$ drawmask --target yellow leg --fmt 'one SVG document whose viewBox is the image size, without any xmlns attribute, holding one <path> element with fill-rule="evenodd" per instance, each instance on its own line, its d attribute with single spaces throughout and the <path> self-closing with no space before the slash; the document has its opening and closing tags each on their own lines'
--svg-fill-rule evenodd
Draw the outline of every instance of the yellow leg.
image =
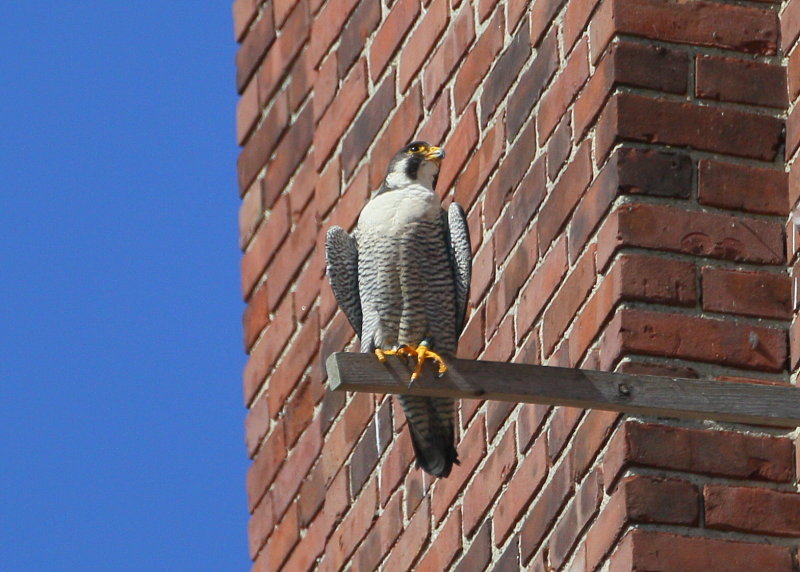
<svg viewBox="0 0 800 572">
<path fill-rule="evenodd" d="M 429 345 L 427 341 L 423 341 L 422 343 L 416 346 L 411 344 L 399 346 L 398 348 L 392 350 L 382 349 L 376 349 L 375 354 L 380 361 L 384 364 L 387 355 L 403 355 L 412 356 L 417 359 L 417 364 L 411 378 L 412 382 L 419 378 L 421 374 L 425 360 L 428 359 L 433 360 L 438 365 L 438 376 L 443 375 L 448 369 L 442 357 L 437 353 L 429 349 Z"/>
</svg>

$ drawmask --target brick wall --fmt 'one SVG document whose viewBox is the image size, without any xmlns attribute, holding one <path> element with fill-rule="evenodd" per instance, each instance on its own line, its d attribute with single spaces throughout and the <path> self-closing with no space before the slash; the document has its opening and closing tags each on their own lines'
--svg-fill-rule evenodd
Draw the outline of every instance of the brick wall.
<svg viewBox="0 0 800 572">
<path fill-rule="evenodd" d="M 475 260 L 469 317 L 459 350 L 462 357 L 667 375 L 790 383 L 798 368 L 797 301 L 786 266 L 797 263 L 800 238 L 789 215 L 800 194 L 798 97 L 800 0 L 781 3 L 644 0 L 266 0 L 235 0 L 237 62 L 240 217 L 244 311 L 246 444 L 253 461 L 247 475 L 250 553 L 256 570 L 482 569 L 556 569 L 793 570 L 800 540 L 795 433 L 770 428 L 646 419 L 599 411 L 463 401 L 458 418 L 460 464 L 448 479 L 435 481 L 416 469 L 403 415 L 389 396 L 325 392 L 323 360 L 332 352 L 358 346 L 324 279 L 323 232 L 334 223 L 350 229 L 395 151 L 416 136 L 447 148 L 438 189 L 446 203 L 455 199 L 468 211 Z"/>
</svg>

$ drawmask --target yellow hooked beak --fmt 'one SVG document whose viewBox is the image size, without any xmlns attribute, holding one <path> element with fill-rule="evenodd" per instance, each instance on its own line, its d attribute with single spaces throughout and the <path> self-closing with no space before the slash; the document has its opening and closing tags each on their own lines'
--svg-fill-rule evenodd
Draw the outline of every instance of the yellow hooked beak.
<svg viewBox="0 0 800 572">
<path fill-rule="evenodd" d="M 443 148 L 432 146 L 427 149 L 427 151 L 425 154 L 425 159 L 431 161 L 438 163 L 445 157 L 445 153 Z"/>
</svg>

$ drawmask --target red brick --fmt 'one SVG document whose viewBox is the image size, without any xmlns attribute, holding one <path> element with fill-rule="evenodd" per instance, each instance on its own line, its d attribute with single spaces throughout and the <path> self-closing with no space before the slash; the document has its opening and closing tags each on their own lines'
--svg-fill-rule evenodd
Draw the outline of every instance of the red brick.
<svg viewBox="0 0 800 572">
<path fill-rule="evenodd" d="M 508 197 L 519 184 L 532 165 L 537 149 L 535 129 L 536 124 L 533 120 L 507 151 L 504 159 L 500 162 L 500 166 L 485 192 L 484 205 L 484 223 L 488 229 L 494 225 L 505 205 Z"/>
<path fill-rule="evenodd" d="M 632 246 L 733 261 L 776 265 L 784 263 L 783 230 L 778 223 L 766 220 L 706 212 L 688 211 L 664 205 L 629 204 L 621 207 L 610 215 L 599 231 L 597 268 L 601 270 L 620 245 Z"/>
<path fill-rule="evenodd" d="M 569 105 L 588 78 L 589 72 L 588 46 L 586 40 L 582 40 L 575 48 L 569 57 L 565 66 L 542 97 L 542 101 L 537 116 L 539 140 L 543 141 L 547 140 L 566 111 Z"/>
<path fill-rule="evenodd" d="M 520 552 L 518 538 L 514 537 L 508 544 L 508 545 L 501 555 L 494 562 L 492 569 L 501 572 L 513 572 L 521 569 L 520 566 Z"/>
<path fill-rule="evenodd" d="M 328 542 L 320 565 L 323 569 L 340 570 L 345 563 L 347 563 L 354 551 L 371 527 L 377 507 L 377 484 L 374 478 L 364 491 L 352 505 L 343 520 L 337 527 Z"/>
<path fill-rule="evenodd" d="M 269 159 L 289 124 L 289 118 L 288 100 L 286 93 L 282 91 L 275 99 L 273 104 L 259 128 L 253 133 L 242 150 L 237 160 L 237 165 L 239 185 L 242 191 L 248 189 L 258 174 Z"/>
<path fill-rule="evenodd" d="M 403 531 L 389 555 L 383 567 L 387 570 L 411 570 L 413 563 L 430 535 L 429 521 L 430 517 L 430 501 L 426 499 Z"/>
<path fill-rule="evenodd" d="M 519 341 L 527 332 L 536 320 L 547 302 L 553 294 L 557 286 L 566 272 L 567 268 L 566 239 L 562 236 L 542 259 L 527 284 L 521 291 L 517 314 L 516 332 Z"/>
<path fill-rule="evenodd" d="M 418 133 L 419 139 L 431 142 L 442 142 L 450 129 L 450 92 L 445 92 L 436 100 L 427 118 Z"/>
<path fill-rule="evenodd" d="M 281 84 L 283 79 L 291 70 L 290 65 L 307 41 L 311 25 L 307 4 L 304 2 L 298 3 L 286 21 L 277 38 L 268 51 L 257 73 L 260 101 L 264 104 L 271 98 L 273 93 Z"/>
<path fill-rule="evenodd" d="M 353 9 L 358 4 L 357 0 L 329 0 L 314 18 L 310 33 L 309 56 L 312 67 L 317 67 L 322 58 L 336 39 L 340 35 L 344 25 Z"/>
<path fill-rule="evenodd" d="M 235 0 L 232 7 L 234 27 L 234 40 L 241 42 L 250 25 L 258 13 L 258 4 L 257 0 Z"/>
<path fill-rule="evenodd" d="M 478 10 L 479 22 L 484 22 L 491 14 L 497 4 L 498 0 L 479 0 L 478 5 Z"/>
<path fill-rule="evenodd" d="M 632 475 L 622 480 L 628 516 L 631 521 L 643 523 L 654 523 L 696 525 L 699 518 L 700 496 L 696 486 L 686 480 L 640 475 Z"/>
<path fill-rule="evenodd" d="M 312 420 L 318 389 L 314 386 L 310 376 L 306 376 L 291 399 L 286 403 L 285 410 L 285 428 L 287 447 L 293 446 L 296 441 Z"/>
<path fill-rule="evenodd" d="M 349 231 L 353 230 L 359 215 L 370 195 L 371 189 L 369 185 L 369 164 L 361 167 L 354 176 L 349 184 L 342 194 L 342 198 L 338 202 L 331 213 L 327 222 L 331 226 L 337 225 Z"/>
<path fill-rule="evenodd" d="M 757 436 L 725 431 L 699 430 L 650 424 L 629 423 L 624 426 L 627 449 L 626 458 L 633 464 L 718 476 L 763 481 L 790 482 L 794 476 L 792 457 L 792 443 L 790 439 L 770 436 Z"/>
<path fill-rule="evenodd" d="M 415 567 L 416 572 L 438 572 L 448 569 L 455 557 L 462 550 L 461 525 L 461 513 L 460 508 L 456 508 L 450 515 L 425 553 Z"/>
<path fill-rule="evenodd" d="M 565 11 L 563 24 L 564 46 L 565 53 L 569 53 L 586 28 L 590 15 L 600 0 L 579 0 L 568 3 Z"/>
<path fill-rule="evenodd" d="M 320 120 L 314 134 L 315 164 L 318 169 L 325 164 L 340 140 L 343 133 L 350 125 L 358 109 L 367 97 L 366 76 L 366 63 L 362 60 L 355 65 L 339 90 L 330 106 Z"/>
<path fill-rule="evenodd" d="M 574 108 L 575 133 L 578 140 L 582 139 L 595 120 L 610 93 L 616 86 L 623 85 L 647 88 L 670 93 L 683 94 L 687 92 L 689 69 L 689 58 L 686 52 L 670 49 L 664 47 L 634 43 L 623 39 L 611 46 L 597 67 L 576 101 Z"/>
<path fill-rule="evenodd" d="M 706 572 L 739 572 L 743 570 L 768 570 L 778 572 L 790 572 L 793 568 L 791 553 L 788 547 L 739 541 L 684 536 L 653 530 L 633 529 L 627 533 L 612 556 L 610 562 L 610 571 L 615 572 L 625 570 L 702 570 Z"/>
<path fill-rule="evenodd" d="M 470 317 L 460 337 L 459 343 L 458 356 L 464 359 L 477 359 L 484 347 L 485 343 L 485 321 L 483 308 L 479 308 L 471 312 Z"/>
<path fill-rule="evenodd" d="M 265 332 L 251 349 L 249 358 L 244 370 L 243 391 L 245 399 L 245 405 L 249 406 L 259 390 L 266 376 L 271 370 L 294 330 L 294 321 L 291 297 L 286 297 L 284 301 L 275 312 L 275 318 L 270 324 Z"/>
<path fill-rule="evenodd" d="M 526 509 L 544 481 L 548 469 L 546 440 L 540 438 L 526 454 L 523 461 L 514 473 L 492 512 L 492 518 L 494 526 L 494 540 L 495 546 L 501 546 Z"/>
<path fill-rule="evenodd" d="M 413 515 L 429 488 L 424 481 L 428 480 L 423 472 L 418 470 L 409 472 L 402 487 L 405 498 L 405 514 L 409 516 Z"/>
<path fill-rule="evenodd" d="M 783 371 L 785 363 L 788 357 L 786 331 L 776 329 L 691 316 L 632 310 L 621 310 L 608 328 L 615 341 L 607 346 L 608 353 L 637 353 L 656 356 L 700 361 L 747 369 L 775 372 Z"/>
<path fill-rule="evenodd" d="M 273 512 L 272 500 L 270 495 L 266 495 L 260 504 L 256 508 L 248 521 L 248 527 L 249 553 L 251 560 L 255 558 L 272 533 L 275 527 L 275 522 Z"/>
<path fill-rule="evenodd" d="M 505 260 L 513 248 L 523 243 L 529 251 L 531 265 L 524 269 L 524 275 L 528 275 L 537 257 L 539 234 L 535 225 L 531 227 L 531 222 L 545 195 L 545 161 L 541 156 L 532 166 L 520 183 L 516 191 L 511 194 L 509 204 L 495 225 L 494 240 L 495 244 L 496 260 L 498 264 Z"/>
<path fill-rule="evenodd" d="M 503 11 L 497 11 L 461 65 L 453 87 L 453 100 L 456 113 L 460 114 L 474 94 L 478 85 L 487 73 L 493 61 L 503 46 L 504 24 Z"/>
<path fill-rule="evenodd" d="M 319 485 L 324 496 L 323 503 L 324 510 L 320 510 L 316 517 L 306 531 L 304 540 L 311 538 L 311 542 L 301 542 L 302 553 L 309 550 L 312 562 L 323 552 L 327 540 L 334 525 L 339 522 L 352 503 L 348 493 L 347 472 L 342 470 L 326 489 L 324 485 Z M 302 493 L 309 484 L 309 480 L 305 480 L 299 493 L 301 522 L 305 522 L 303 518 L 303 510 L 305 497 Z M 296 549 L 290 557 L 290 562 L 294 561 L 299 549 Z M 303 567 L 294 568 L 287 564 L 287 569 L 308 569 Z M 313 474 L 321 473 L 316 469 Z"/>
<path fill-rule="evenodd" d="M 788 191 L 788 179 L 786 173 L 782 170 L 758 168 L 710 160 L 700 160 L 698 164 L 698 201 L 702 204 L 756 213 L 787 216 L 789 208 L 787 197 Z"/>
<path fill-rule="evenodd" d="M 255 182 L 243 196 L 240 206 L 238 219 L 239 223 L 239 246 L 244 251 L 252 238 L 253 234 L 264 217 L 264 209 L 262 203 L 260 183 Z"/>
<path fill-rule="evenodd" d="M 308 48 L 303 48 L 296 60 L 289 73 L 290 81 L 287 88 L 289 99 L 290 107 L 293 111 L 297 111 L 312 89 L 316 84 L 317 72 L 311 65 L 307 56 Z"/>
<path fill-rule="evenodd" d="M 453 467 L 451 475 L 446 479 L 440 479 L 435 482 L 431 493 L 434 522 L 437 526 L 452 505 L 454 499 L 458 496 L 477 465 L 486 456 L 486 438 L 482 414 L 471 425 L 462 438 L 458 446 L 461 464 Z"/>
<path fill-rule="evenodd" d="M 800 494 L 796 493 L 751 487 L 706 484 L 703 491 L 705 514 L 705 525 L 712 529 L 730 530 L 795 538 L 800 537 Z"/>
<path fill-rule="evenodd" d="M 385 457 L 381 467 L 380 492 L 380 501 L 382 506 L 388 501 L 391 495 L 399 485 L 403 478 L 408 472 L 414 457 L 410 436 L 407 431 L 403 431 L 395 438 L 391 448 Z"/>
<path fill-rule="evenodd" d="M 484 353 L 481 358 L 488 361 L 495 361 L 504 362 L 509 360 L 514 352 L 514 333 L 513 324 L 514 318 L 513 314 L 508 314 L 498 327 L 495 335 L 488 342 Z"/>
<path fill-rule="evenodd" d="M 498 277 L 495 285 L 486 298 L 486 319 L 487 335 L 491 334 L 497 327 L 518 296 L 520 289 L 530 275 L 537 261 L 537 239 L 535 231 L 531 231 L 520 240 L 515 251 L 509 258 L 507 263 Z M 510 226 L 514 218 L 509 216 L 510 220 L 506 226 Z M 497 264 L 501 263 L 505 255 L 501 259 L 498 255 Z M 501 224 L 506 221 L 501 218 Z M 514 212 L 510 208 L 508 213 Z"/>
<path fill-rule="evenodd" d="M 373 2 L 359 2 L 341 33 L 339 41 L 339 46 L 336 51 L 338 62 L 338 77 L 343 78 L 356 60 L 364 51 L 367 39 L 376 28 L 381 18 L 381 8 L 379 3 Z"/>
<path fill-rule="evenodd" d="M 256 124 L 261 112 L 258 97 L 258 88 L 256 80 L 248 83 L 237 103 L 236 110 L 236 140 L 238 145 L 243 145 Z"/>
<path fill-rule="evenodd" d="M 394 53 L 406 37 L 408 32 L 418 17 L 420 10 L 420 4 L 418 0 L 397 0 L 373 39 L 370 51 L 370 65 L 371 77 L 374 82 L 383 72 Z"/>
<path fill-rule="evenodd" d="M 429 108 L 436 98 L 442 87 L 475 39 L 475 28 L 473 14 L 473 10 L 461 10 L 453 21 L 452 25 L 442 38 L 433 54 L 429 59 L 423 73 L 424 99 L 425 107 Z"/>
<path fill-rule="evenodd" d="M 569 457 L 567 456 L 562 463 L 556 467 L 552 476 L 545 485 L 540 495 L 534 500 L 533 507 L 525 518 L 521 531 L 522 561 L 527 562 L 537 550 L 544 538 L 550 530 L 555 517 L 560 511 L 566 500 L 573 490 L 574 484 L 571 478 L 572 471 Z"/>
<path fill-rule="evenodd" d="M 584 481 L 576 492 L 572 502 L 565 510 L 555 527 L 548 544 L 548 560 L 553 569 L 559 569 L 566 560 L 571 548 L 588 522 L 594 515 L 599 507 L 602 496 L 599 475 L 598 471 L 593 471 Z"/>
<path fill-rule="evenodd" d="M 596 569 L 605 556 L 611 550 L 619 536 L 625 528 L 627 523 L 627 509 L 623 491 L 619 488 L 600 511 L 597 518 L 587 532 L 586 537 L 586 570 L 592 570 Z"/>
<path fill-rule="evenodd" d="M 438 43 L 439 38 L 448 25 L 450 12 L 448 6 L 447 0 L 434 0 L 429 7 L 421 21 L 410 37 L 407 46 L 402 50 L 399 60 L 399 87 L 401 93 L 405 91 L 422 66 L 428 59 L 429 54 Z"/>
<path fill-rule="evenodd" d="M 289 509 L 273 531 L 268 542 L 264 548 L 263 553 L 259 556 L 259 560 L 266 559 L 262 561 L 267 565 L 262 569 L 267 571 L 280 569 L 287 556 L 299 539 L 300 535 L 297 512 L 297 503 L 294 503 Z"/>
<path fill-rule="evenodd" d="M 506 3 L 507 15 L 506 20 L 509 33 L 513 33 L 525 13 L 526 13 L 528 0 L 511 0 Z"/>
<path fill-rule="evenodd" d="M 498 105 L 508 92 L 531 53 L 530 37 L 527 22 L 519 29 L 498 59 L 487 77 L 480 94 L 481 108 L 480 122 L 482 127 L 485 127 L 489 119 L 494 113 Z"/>
<path fill-rule="evenodd" d="M 237 90 L 241 93 L 268 49 L 272 44 L 276 36 L 271 10 L 264 10 L 260 19 L 249 30 L 236 54 L 236 82 Z"/>
<path fill-rule="evenodd" d="M 337 52 L 333 50 L 320 65 L 316 81 L 314 87 L 314 94 L 312 101 L 314 121 L 318 122 L 336 95 L 338 90 L 338 61 Z"/>
<path fill-rule="evenodd" d="M 592 169 L 590 154 L 590 146 L 587 142 L 581 146 L 543 204 L 540 213 L 538 226 L 540 251 L 546 250 L 565 222 L 579 200 L 591 179 Z"/>
<path fill-rule="evenodd" d="M 493 401 L 487 401 L 486 406 L 486 411 L 487 437 L 490 442 L 494 439 L 500 429 L 504 424 L 506 420 L 518 404 L 513 402 Z"/>
<path fill-rule="evenodd" d="M 395 82 L 394 73 L 386 76 L 381 84 L 373 93 L 344 138 L 342 145 L 342 161 L 345 179 L 349 178 L 375 139 L 379 131 L 396 105 L 395 96 Z"/>
<path fill-rule="evenodd" d="M 403 519 L 401 502 L 402 492 L 397 492 L 390 500 L 371 528 L 358 551 L 354 555 L 352 561 L 352 572 L 371 572 L 377 569 L 379 564 L 402 530 L 401 524 Z"/>
<path fill-rule="evenodd" d="M 693 306 L 697 299 L 695 266 L 687 262 L 638 254 L 626 254 L 617 259 L 588 301 L 577 316 L 568 340 L 571 363 L 578 363 L 611 315 L 612 309 L 622 300 L 653 302 L 670 305 Z"/>
<path fill-rule="evenodd" d="M 485 463 L 476 473 L 464 495 L 463 508 L 464 532 L 469 536 L 481 522 L 492 501 L 496 496 L 500 489 L 513 472 L 516 464 L 516 453 L 514 439 L 514 429 L 505 432 L 495 448 L 488 456 Z"/>
<path fill-rule="evenodd" d="M 263 283 L 251 296 L 248 304 L 245 309 L 242 320 L 244 332 L 244 348 L 248 353 L 263 330 L 270 322 L 267 294 L 267 289 Z"/>
<path fill-rule="evenodd" d="M 594 262 L 595 249 L 593 244 L 585 252 L 579 260 L 554 297 L 551 303 L 542 316 L 541 340 L 544 357 L 550 356 L 569 325 L 572 321 L 578 309 L 583 303 L 595 284 L 596 278 L 596 272 Z"/>
<path fill-rule="evenodd" d="M 606 0 L 594 16 L 590 25 L 592 52 L 594 60 L 602 53 L 612 36 L 616 34 L 626 34 L 670 42 L 720 48 L 755 54 L 772 55 L 776 53 L 779 34 L 777 14 L 770 10 L 738 5 L 720 4 L 696 0 L 677 5 L 667 0 Z"/>
<path fill-rule="evenodd" d="M 293 279 L 311 252 L 317 242 L 317 235 L 319 227 L 315 209 L 309 208 L 295 225 L 271 262 L 266 271 L 266 280 L 269 308 L 273 311 L 289 288 Z"/>
<path fill-rule="evenodd" d="M 758 272 L 748 272 L 709 267 L 704 267 L 702 271 L 703 297 L 703 309 L 708 311 L 780 319 L 791 319 L 791 280 L 785 273 L 777 274 Z"/>
<path fill-rule="evenodd" d="M 555 406 L 553 411 L 549 425 L 547 429 L 548 457 L 552 462 L 559 456 L 582 417 L 585 410 L 573 407 L 559 406 Z"/>
<path fill-rule="evenodd" d="M 259 228 L 241 260 L 242 291 L 245 298 L 251 292 L 287 235 L 290 226 L 289 209 L 289 202 L 287 197 L 283 197 L 276 202 L 273 208 L 268 214 L 266 219 Z"/>
<path fill-rule="evenodd" d="M 576 209 L 568 228 L 570 262 L 574 261 L 615 198 L 622 194 L 637 194 L 681 198 L 688 198 L 692 188 L 692 161 L 686 154 L 643 149 L 621 147 L 616 150 L 591 185 Z"/>
<path fill-rule="evenodd" d="M 789 56 L 787 72 L 788 80 L 788 89 L 789 97 L 793 102 L 800 94 L 800 50 L 794 49 Z"/>
<path fill-rule="evenodd" d="M 778 118 L 738 110 L 696 105 L 692 103 L 662 100 L 629 93 L 622 93 L 613 95 L 600 117 L 596 130 L 596 159 L 600 165 L 613 145 L 620 139 L 677 146 L 767 161 L 774 161 L 781 142 L 782 121 Z M 701 124 L 704 129 L 696 129 Z"/>
<path fill-rule="evenodd" d="M 333 426 L 327 436 L 320 461 L 322 463 L 323 473 L 325 483 L 329 483 L 343 464 L 374 414 L 374 406 L 372 394 L 358 393 L 351 400 L 340 417 Z"/>
<path fill-rule="evenodd" d="M 273 0 L 273 6 L 272 6 L 277 29 L 278 28 L 282 28 L 286 19 L 294 6 L 298 3 L 298 0 Z"/>
<path fill-rule="evenodd" d="M 520 453 L 524 453 L 532 441 L 540 432 L 544 420 L 551 409 L 550 406 L 538 404 L 522 404 L 517 417 L 518 443 Z"/>
<path fill-rule="evenodd" d="M 787 96 L 787 78 L 786 69 L 778 65 L 752 61 L 706 55 L 698 55 L 696 62 L 696 76 L 695 95 L 700 98 L 785 109 L 788 105 Z M 746 77 L 747 81 L 742 80 Z"/>
<path fill-rule="evenodd" d="M 551 29 L 551 25 L 564 0 L 534 0 L 530 9 L 531 35 L 531 41 L 534 47 L 538 46 L 545 32 Z M 555 36 L 555 33 L 551 33 L 550 36 Z M 553 31 L 557 30 L 554 26 Z"/>
<path fill-rule="evenodd" d="M 539 47 L 530 66 L 521 75 L 517 86 L 508 99 L 506 121 L 509 140 L 513 140 L 522 127 L 555 71 L 558 67 L 557 34 L 551 32 Z M 552 0 L 538 0 L 534 5 L 534 10 L 537 6 Z M 531 25 L 536 25 L 534 19 Z M 556 0 L 559 4 L 561 0 Z"/>
<path fill-rule="evenodd" d="M 292 149 L 292 153 L 275 153 L 266 168 L 265 176 L 261 180 L 265 206 L 270 209 L 275 200 L 287 187 L 292 176 L 300 163 L 304 160 L 306 153 L 310 147 L 314 136 L 312 110 L 311 105 L 307 104 L 296 116 L 294 122 L 285 135 L 281 144 L 284 149 Z"/>
<path fill-rule="evenodd" d="M 620 416 L 620 413 L 593 409 L 587 411 L 575 433 L 568 453 L 572 459 L 572 477 L 575 482 L 580 482 L 606 441 Z"/>
<path fill-rule="evenodd" d="M 483 134 L 483 139 L 480 146 L 471 158 L 456 184 L 454 198 L 467 212 L 483 188 L 490 174 L 496 166 L 504 146 L 504 123 L 497 122 Z"/>
<path fill-rule="evenodd" d="M 476 570 L 486 570 L 492 558 L 491 535 L 491 521 L 486 519 L 481 527 L 472 540 L 469 547 L 454 570 L 457 572 L 472 572 Z"/>
<path fill-rule="evenodd" d="M 555 130 L 549 141 L 547 148 L 547 173 L 550 181 L 554 181 L 557 177 L 562 167 L 569 156 L 572 149 L 573 140 L 570 120 L 569 115 L 565 115 Z"/>
<path fill-rule="evenodd" d="M 786 139 L 785 158 L 788 160 L 793 157 L 800 146 L 800 112 L 796 111 L 800 108 L 800 106 L 795 105 L 786 121 Z"/>
<path fill-rule="evenodd" d="M 795 44 L 800 34 L 800 6 L 796 0 L 787 2 L 783 12 L 780 17 L 781 37 L 781 46 L 784 54 L 789 53 L 792 48 L 797 49 Z"/>
<path fill-rule="evenodd" d="M 403 98 L 400 105 L 391 118 L 380 137 L 373 146 L 369 159 L 370 175 L 370 189 L 377 189 L 384 179 L 390 160 L 399 149 L 412 140 L 422 117 L 421 89 L 419 84 L 414 84 L 411 89 Z M 452 154 L 448 152 L 448 161 Z"/>
<path fill-rule="evenodd" d="M 439 189 L 449 189 L 470 154 L 474 149 L 478 139 L 478 130 L 476 110 L 476 105 L 472 104 L 466 110 L 451 133 L 445 145 L 447 156 L 442 165 L 437 185 Z"/>
<path fill-rule="evenodd" d="M 312 466 L 319 456 L 322 446 L 322 438 L 318 417 L 305 431 L 287 457 L 275 477 L 271 493 L 273 497 L 276 518 L 280 518 L 290 503 L 294 499 L 299 488 Z"/>
</svg>

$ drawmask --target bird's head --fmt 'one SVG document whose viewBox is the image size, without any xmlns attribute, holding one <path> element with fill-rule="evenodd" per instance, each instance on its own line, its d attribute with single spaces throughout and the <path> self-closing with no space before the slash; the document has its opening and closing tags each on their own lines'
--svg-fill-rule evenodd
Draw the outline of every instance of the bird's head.
<svg viewBox="0 0 800 572">
<path fill-rule="evenodd" d="M 384 184 L 386 190 L 401 188 L 413 184 L 420 184 L 431 190 L 434 189 L 438 175 L 441 161 L 445 157 L 444 149 L 429 144 L 423 141 L 414 141 L 401 149 L 390 162 Z"/>
</svg>

